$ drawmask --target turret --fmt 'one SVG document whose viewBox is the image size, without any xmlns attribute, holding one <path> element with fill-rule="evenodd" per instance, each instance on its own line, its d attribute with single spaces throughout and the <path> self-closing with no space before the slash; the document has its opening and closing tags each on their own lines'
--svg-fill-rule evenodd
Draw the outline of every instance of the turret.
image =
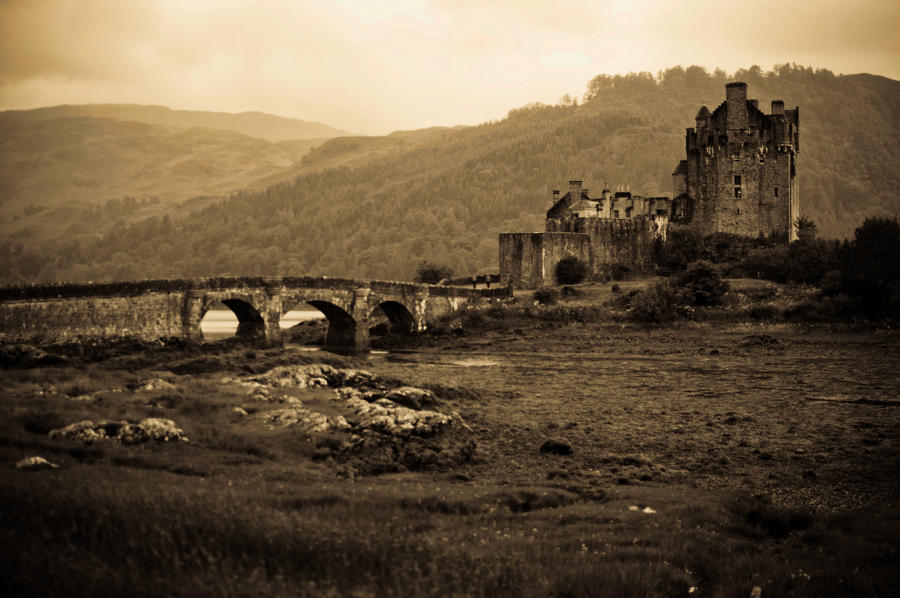
<svg viewBox="0 0 900 598">
<path fill-rule="evenodd" d="M 699 111 L 695 118 L 696 122 L 696 130 L 700 131 L 699 130 L 707 125 L 710 117 L 710 111 L 704 104 Z"/>
<path fill-rule="evenodd" d="M 772 115 L 784 115 L 784 102 L 781 100 L 773 100 L 771 104 L 771 111 Z"/>
<path fill-rule="evenodd" d="M 747 95 L 747 84 L 742 82 L 734 82 L 726 84 L 726 125 L 728 130 L 739 129 L 743 129 L 748 127 Z"/>
</svg>

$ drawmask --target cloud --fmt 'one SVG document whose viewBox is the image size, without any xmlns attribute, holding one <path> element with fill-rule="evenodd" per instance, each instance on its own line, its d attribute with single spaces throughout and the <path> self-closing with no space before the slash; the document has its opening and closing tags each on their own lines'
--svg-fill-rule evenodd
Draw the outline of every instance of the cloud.
<svg viewBox="0 0 900 598">
<path fill-rule="evenodd" d="M 741 4 L 687 0 L 677 3 L 648 0 L 583 1 L 579 0 L 398 0 L 388 3 L 371 0 L 0 0 L 0 108 L 21 108 L 60 103 L 109 102 L 157 103 L 174 107 L 236 111 L 264 110 L 369 133 L 442 124 L 475 123 L 503 116 L 509 109 L 533 101 L 553 102 L 565 93 L 579 95 L 588 81 L 599 72 L 657 71 L 680 63 L 732 70 L 750 65 L 795 62 L 847 72 L 867 71 L 898 78 L 900 3 L 862 0 L 851 7 L 832 0 L 786 3 L 767 0 Z"/>
</svg>

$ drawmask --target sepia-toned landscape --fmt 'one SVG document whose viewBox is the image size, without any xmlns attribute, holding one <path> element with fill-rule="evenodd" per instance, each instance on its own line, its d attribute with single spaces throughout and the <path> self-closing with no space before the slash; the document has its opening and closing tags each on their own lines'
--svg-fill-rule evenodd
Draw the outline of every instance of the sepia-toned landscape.
<svg viewBox="0 0 900 598">
<path fill-rule="evenodd" d="M 759 3 L 744 8 L 704 2 L 445 2 L 441 0 L 228 2 L 13 0 L 0 3 L 0 593 L 6 596 L 130 596 L 889 597 L 900 587 L 900 336 L 900 79 L 897 6 L 873 0 L 851 9 L 835 3 Z"/>
</svg>

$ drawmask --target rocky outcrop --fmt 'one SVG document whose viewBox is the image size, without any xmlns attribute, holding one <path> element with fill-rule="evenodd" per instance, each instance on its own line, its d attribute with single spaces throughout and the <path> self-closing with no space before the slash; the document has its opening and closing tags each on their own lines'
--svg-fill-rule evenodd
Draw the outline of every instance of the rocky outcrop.
<svg viewBox="0 0 900 598">
<path fill-rule="evenodd" d="M 434 411 L 412 409 L 398 404 L 386 397 L 392 393 L 383 394 L 371 391 L 365 392 L 350 388 L 342 388 L 337 391 L 336 398 L 344 402 L 356 417 L 356 427 L 362 430 L 368 429 L 392 435 L 401 436 L 415 435 L 422 436 L 432 435 L 442 428 L 450 425 L 455 421 L 455 417 Z M 423 393 L 431 393 L 421 389 L 414 389 Z"/>
<path fill-rule="evenodd" d="M 60 467 L 42 457 L 36 456 L 20 459 L 15 466 L 16 470 L 31 471 L 37 471 L 49 469 L 56 469 Z"/>
<path fill-rule="evenodd" d="M 343 416 L 328 416 L 305 408 L 301 406 L 272 410 L 260 414 L 256 417 L 272 428 L 291 426 L 298 426 L 310 432 L 320 433 L 334 430 L 339 431 L 349 431 L 351 427 Z"/>
<path fill-rule="evenodd" d="M 89 444 L 104 440 L 114 440 L 127 445 L 132 445 L 147 442 L 161 442 L 188 441 L 183 430 L 177 427 L 174 421 L 161 418 L 147 418 L 136 424 L 125 421 L 103 421 L 96 423 L 90 420 L 80 421 L 59 429 L 51 430 L 48 435 L 52 440 L 74 440 Z"/>
<path fill-rule="evenodd" d="M 346 386 L 382 388 L 386 386 L 372 374 L 366 370 L 335 368 L 326 364 L 309 364 L 297 366 L 281 366 L 274 368 L 263 374 L 249 378 L 249 381 L 281 388 L 288 387 L 297 388 L 324 387 L 328 386 L 337 388 Z"/>
</svg>

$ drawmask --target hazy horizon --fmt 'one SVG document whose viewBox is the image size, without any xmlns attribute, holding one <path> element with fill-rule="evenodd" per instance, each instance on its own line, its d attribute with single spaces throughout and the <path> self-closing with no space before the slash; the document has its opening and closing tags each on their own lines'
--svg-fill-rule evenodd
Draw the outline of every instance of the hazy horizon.
<svg viewBox="0 0 900 598">
<path fill-rule="evenodd" d="M 27 109 L 64 104 L 153 104 L 180 110 L 269 113 L 317 122 L 356 133 L 375 134 L 434 126 L 473 125 L 504 117 L 510 109 L 534 102 L 555 103 L 565 94 L 580 98 L 589 80 L 600 73 L 657 72 L 676 65 L 699 65 L 713 71 L 792 63 L 849 74 L 865 72 L 900 80 L 900 3 L 868 0 L 852 7 L 836 1 L 780 3 L 767 1 L 733 7 L 695 0 L 673 5 L 659 1 L 547 2 L 504 0 L 488 3 L 465 0 L 406 0 L 387 6 L 368 0 L 190 2 L 137 0 L 123 4 L 106 0 L 1 0 L 0 5 L 0 109 Z"/>
</svg>

